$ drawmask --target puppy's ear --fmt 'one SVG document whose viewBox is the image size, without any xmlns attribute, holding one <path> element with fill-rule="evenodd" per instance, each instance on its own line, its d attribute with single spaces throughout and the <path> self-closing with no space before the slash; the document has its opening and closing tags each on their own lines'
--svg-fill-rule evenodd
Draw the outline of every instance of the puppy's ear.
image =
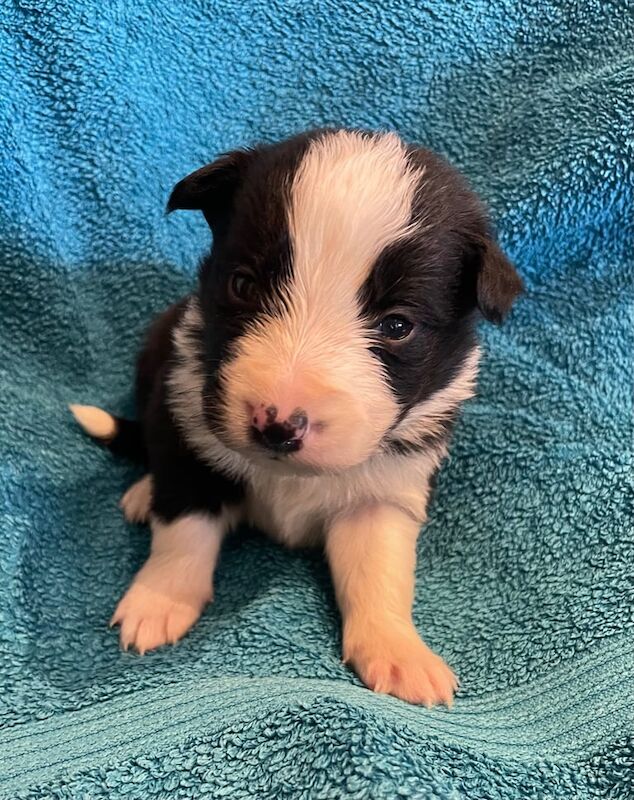
<svg viewBox="0 0 634 800">
<path fill-rule="evenodd" d="M 212 231 L 217 225 L 231 210 L 235 192 L 241 182 L 245 171 L 255 152 L 247 149 L 233 151 L 222 155 L 215 161 L 195 171 L 177 183 L 172 191 L 167 204 L 167 213 L 181 209 L 202 211 Z"/>
<path fill-rule="evenodd" d="M 515 268 L 496 242 L 487 236 L 480 250 L 479 265 L 476 282 L 477 305 L 484 317 L 494 323 L 501 323 L 510 310 L 514 302 L 523 289 L 523 283 Z"/>
<path fill-rule="evenodd" d="M 486 320 L 500 324 L 510 310 L 513 303 L 522 290 L 523 284 L 514 267 L 488 232 L 483 232 L 481 228 L 477 233 L 467 234 L 464 246 L 461 281 L 456 301 L 460 314 L 468 313 L 477 307 Z"/>
</svg>

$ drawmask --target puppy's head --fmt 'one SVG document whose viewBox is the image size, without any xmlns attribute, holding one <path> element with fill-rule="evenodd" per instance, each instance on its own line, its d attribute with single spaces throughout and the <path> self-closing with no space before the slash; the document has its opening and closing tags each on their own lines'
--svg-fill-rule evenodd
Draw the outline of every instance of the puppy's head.
<svg viewBox="0 0 634 800">
<path fill-rule="evenodd" d="M 396 135 L 339 130 L 308 133 L 279 144 L 230 153 L 179 182 L 171 195 L 168 209 L 201 209 L 214 234 L 213 250 L 201 266 L 200 299 L 204 320 L 206 385 L 203 399 L 208 424 L 219 439 L 252 460 L 278 459 L 290 470 L 337 470 L 356 465 L 388 447 L 416 444 L 447 411 L 469 395 L 475 371 L 473 323 L 477 310 L 489 320 L 500 322 L 522 287 L 518 275 L 491 237 L 484 208 L 454 169 L 429 151 L 404 144 Z"/>
</svg>

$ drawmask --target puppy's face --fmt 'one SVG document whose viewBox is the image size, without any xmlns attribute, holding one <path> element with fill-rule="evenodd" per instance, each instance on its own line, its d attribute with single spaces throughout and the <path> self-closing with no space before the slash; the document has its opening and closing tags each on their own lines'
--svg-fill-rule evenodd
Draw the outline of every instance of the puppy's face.
<svg viewBox="0 0 634 800">
<path fill-rule="evenodd" d="M 491 239 L 482 206 L 451 167 L 428 151 L 408 147 L 394 134 L 369 134 L 356 131 L 317 131 L 277 145 L 232 153 L 183 180 L 174 190 L 168 208 L 201 208 L 214 232 L 214 247 L 201 268 L 200 298 L 205 322 L 206 385 L 203 400 L 210 429 L 229 447 L 258 462 L 276 460 L 290 471 L 340 470 L 361 463 L 380 450 L 422 442 L 431 427 L 425 409 L 438 421 L 444 395 L 458 396 L 461 381 L 468 396 L 474 374 L 474 312 L 478 307 L 487 318 L 500 320 L 522 287 L 514 270 Z"/>
</svg>

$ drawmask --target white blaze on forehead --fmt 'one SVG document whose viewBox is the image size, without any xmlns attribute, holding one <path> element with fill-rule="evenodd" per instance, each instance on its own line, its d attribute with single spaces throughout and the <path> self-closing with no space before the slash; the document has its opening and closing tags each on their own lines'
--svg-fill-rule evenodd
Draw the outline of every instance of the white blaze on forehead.
<svg viewBox="0 0 634 800">
<path fill-rule="evenodd" d="M 292 183 L 289 220 L 293 257 L 294 288 L 306 291 L 318 290 L 323 297 L 325 288 L 337 288 L 337 297 L 345 301 L 362 286 L 378 256 L 391 243 L 407 235 L 411 230 L 411 216 L 414 194 L 422 173 L 408 164 L 405 146 L 396 134 L 370 135 L 357 132 L 340 131 L 322 137 L 312 142 Z"/>
</svg>

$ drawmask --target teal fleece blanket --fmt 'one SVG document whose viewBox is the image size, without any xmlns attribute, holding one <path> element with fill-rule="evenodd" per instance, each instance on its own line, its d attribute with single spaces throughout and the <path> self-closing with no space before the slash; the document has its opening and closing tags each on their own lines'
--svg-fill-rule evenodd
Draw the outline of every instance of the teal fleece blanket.
<svg viewBox="0 0 634 800">
<path fill-rule="evenodd" d="M 6 798 L 630 798 L 634 796 L 634 561 L 632 447 L 634 215 L 634 17 L 627 3 L 469 0 L 460 3 L 350 0 L 311 3 L 276 0 L 136 0 L 132 2 L 2 0 L 0 70 L 0 793 Z M 90 443 L 74 425 L 65 404 L 83 401 L 130 413 L 133 359 L 140 336 L 151 317 L 192 285 L 198 256 L 210 242 L 204 221 L 192 214 L 163 215 L 169 189 L 179 178 L 225 149 L 256 140 L 273 140 L 318 123 L 390 128 L 442 152 L 461 168 L 490 204 L 502 243 L 523 274 L 527 291 L 504 328 L 482 327 L 485 352 L 478 396 L 465 409 L 419 545 L 415 621 L 428 642 L 455 668 L 463 683 L 454 710 L 427 710 L 367 691 L 340 660 L 339 620 L 322 554 L 286 552 L 252 531 L 242 531 L 226 545 L 218 571 L 216 600 L 183 643 L 141 658 L 121 651 L 107 623 L 117 600 L 148 552 L 148 531 L 126 525 L 116 503 L 139 472 Z"/>
</svg>

